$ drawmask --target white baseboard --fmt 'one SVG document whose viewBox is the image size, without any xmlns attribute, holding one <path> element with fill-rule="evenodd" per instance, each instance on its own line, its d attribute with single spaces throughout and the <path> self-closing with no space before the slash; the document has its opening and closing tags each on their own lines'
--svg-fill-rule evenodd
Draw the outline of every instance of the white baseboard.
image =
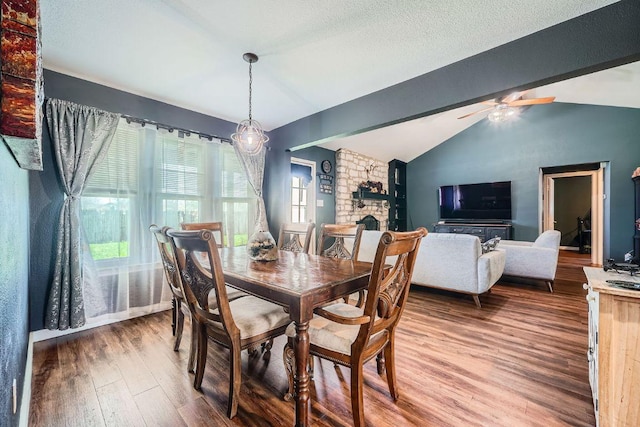
<svg viewBox="0 0 640 427">
<path fill-rule="evenodd" d="M 19 427 L 26 427 L 29 425 L 30 403 L 32 388 L 33 358 L 33 333 L 30 333 L 27 351 L 27 356 L 25 366 L 24 379 L 23 383 L 21 401 L 19 423 Z"/>
<path fill-rule="evenodd" d="M 59 337 L 87 330 L 106 325 L 119 322 L 133 318 L 142 316 L 170 309 L 171 307 L 171 301 L 165 301 L 152 306 L 136 309 L 132 309 L 118 313 L 104 315 L 94 318 L 88 319 L 86 324 L 80 327 L 63 330 L 50 330 L 44 329 L 33 332 L 33 341 L 36 342 Z"/>
</svg>

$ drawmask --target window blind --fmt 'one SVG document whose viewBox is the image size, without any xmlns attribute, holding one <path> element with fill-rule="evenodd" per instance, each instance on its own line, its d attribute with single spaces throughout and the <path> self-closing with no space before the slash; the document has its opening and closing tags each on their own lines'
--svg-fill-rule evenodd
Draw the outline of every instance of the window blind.
<svg viewBox="0 0 640 427">
<path fill-rule="evenodd" d="M 155 168 L 157 174 L 156 189 L 159 193 L 199 196 L 203 194 L 205 169 L 204 163 L 205 159 L 204 143 L 197 141 L 191 141 L 168 135 L 158 139 L 161 145 L 160 154 L 157 158 Z"/>
<path fill-rule="evenodd" d="M 138 188 L 139 137 L 137 130 L 127 127 L 119 126 L 110 145 L 106 158 L 95 167 L 85 186 L 85 194 L 100 193 L 115 194 L 119 192 L 135 192 Z"/>
</svg>

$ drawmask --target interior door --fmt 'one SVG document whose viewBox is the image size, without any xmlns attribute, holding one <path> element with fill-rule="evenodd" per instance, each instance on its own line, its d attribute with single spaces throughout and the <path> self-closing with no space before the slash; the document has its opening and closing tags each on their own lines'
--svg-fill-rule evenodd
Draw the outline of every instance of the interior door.
<svg viewBox="0 0 640 427">
<path fill-rule="evenodd" d="M 556 229 L 556 180 L 571 177 L 585 177 L 587 176 L 591 178 L 591 192 L 590 196 L 591 216 L 591 263 L 597 265 L 602 265 L 603 259 L 603 227 L 604 172 L 603 166 L 596 170 L 580 171 L 551 174 L 543 174 L 543 206 L 542 225 L 543 231 Z"/>
</svg>

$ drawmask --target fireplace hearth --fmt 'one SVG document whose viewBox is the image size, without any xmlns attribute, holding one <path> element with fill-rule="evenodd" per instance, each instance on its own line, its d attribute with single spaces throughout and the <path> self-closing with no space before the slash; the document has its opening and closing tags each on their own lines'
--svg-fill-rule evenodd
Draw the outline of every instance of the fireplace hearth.
<svg viewBox="0 0 640 427">
<path fill-rule="evenodd" d="M 365 230 L 380 230 L 380 222 L 373 216 L 371 215 L 367 215 L 357 222 L 356 220 L 356 224 L 364 224 L 365 226 Z"/>
</svg>

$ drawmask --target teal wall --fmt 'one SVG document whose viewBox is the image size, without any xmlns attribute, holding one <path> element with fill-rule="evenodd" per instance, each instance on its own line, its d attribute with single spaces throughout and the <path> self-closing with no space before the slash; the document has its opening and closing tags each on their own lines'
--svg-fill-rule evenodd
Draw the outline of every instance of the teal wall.
<svg viewBox="0 0 640 427">
<path fill-rule="evenodd" d="M 483 120 L 407 164 L 409 223 L 411 227 L 426 226 L 430 228 L 439 219 L 437 190 L 440 185 L 512 180 L 512 204 L 514 231 L 516 240 L 534 240 L 538 234 L 539 168 L 586 163 L 609 162 L 605 177 L 605 257 L 621 258 L 632 246 L 634 214 L 632 172 L 640 163 L 640 110 L 633 109 L 572 104 L 555 103 L 547 105 L 535 106 L 523 111 L 518 120 L 501 126 Z"/>
<path fill-rule="evenodd" d="M 0 223 L 0 392 L 0 426 L 18 426 L 21 400 L 28 343 L 28 330 L 29 238 L 29 207 L 28 172 L 19 168 L 4 142 L 0 140 Z M 18 387 L 18 410 L 15 416 L 12 411 L 12 384 L 15 377 Z"/>
</svg>

